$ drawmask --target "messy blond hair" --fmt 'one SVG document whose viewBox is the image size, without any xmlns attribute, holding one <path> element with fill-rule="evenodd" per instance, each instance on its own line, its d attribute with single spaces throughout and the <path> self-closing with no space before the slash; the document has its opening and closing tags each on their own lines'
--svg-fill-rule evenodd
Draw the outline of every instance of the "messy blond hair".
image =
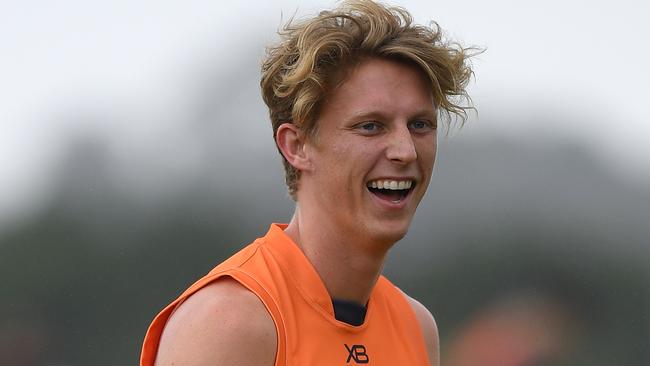
<svg viewBox="0 0 650 366">
<path fill-rule="evenodd" d="M 419 68 L 428 79 L 436 109 L 449 117 L 452 113 L 463 123 L 471 106 L 471 101 L 465 89 L 472 74 L 468 59 L 476 53 L 474 48 L 465 48 L 458 44 L 445 40 L 439 26 L 433 21 L 430 27 L 413 24 L 413 18 L 407 10 L 399 7 L 390 7 L 368 0 L 343 1 L 338 8 L 322 12 L 316 16 L 300 22 L 294 22 L 293 17 L 279 33 L 281 39 L 279 43 L 267 49 L 267 55 L 262 65 L 261 89 L 264 100 L 269 109 L 274 138 L 279 126 L 284 123 L 293 123 L 310 138 L 315 134 L 318 114 L 325 95 L 336 87 L 343 70 L 363 59 L 376 57 L 392 59 L 411 64 Z M 295 199 L 300 172 L 288 163 L 283 155 L 286 182 L 291 197 Z"/>
</svg>

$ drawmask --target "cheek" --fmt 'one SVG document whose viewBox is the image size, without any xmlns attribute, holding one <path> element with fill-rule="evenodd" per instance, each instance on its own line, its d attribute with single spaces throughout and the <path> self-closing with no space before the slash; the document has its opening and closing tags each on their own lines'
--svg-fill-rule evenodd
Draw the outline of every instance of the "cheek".
<svg viewBox="0 0 650 366">
<path fill-rule="evenodd" d="M 418 146 L 417 153 L 418 151 L 418 158 L 425 167 L 432 168 L 435 161 L 437 150 L 437 139 L 427 139 L 422 141 Z"/>
<path fill-rule="evenodd" d="M 331 170 L 337 171 L 344 170 L 348 170 L 352 168 L 359 159 L 359 152 L 355 150 L 354 144 L 348 143 L 344 143 L 340 142 L 332 145 L 328 153 L 327 152 L 328 168 Z"/>
<path fill-rule="evenodd" d="M 349 146 L 338 143 L 330 145 L 327 151 L 320 151 L 315 160 L 314 170 L 324 188 L 338 191 L 340 195 L 345 190 L 340 187 L 347 187 L 349 184 L 348 180 L 355 165 L 351 153 Z"/>
<path fill-rule="evenodd" d="M 437 153 L 437 145 L 434 145 L 432 149 L 431 156 L 431 160 L 432 160 L 431 164 L 433 165 L 436 159 Z"/>
</svg>

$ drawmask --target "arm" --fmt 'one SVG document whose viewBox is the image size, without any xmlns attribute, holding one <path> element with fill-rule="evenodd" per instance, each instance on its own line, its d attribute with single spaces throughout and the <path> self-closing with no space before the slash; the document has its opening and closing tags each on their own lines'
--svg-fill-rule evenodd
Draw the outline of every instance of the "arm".
<svg viewBox="0 0 650 366">
<path fill-rule="evenodd" d="M 162 334 L 155 365 L 160 366 L 180 365 L 191 366 L 226 365 L 234 366 L 255 365 L 274 365 L 277 343 L 276 329 L 272 318 L 259 298 L 247 289 L 231 278 L 223 278 L 203 288 L 183 302 L 171 316 Z"/>
<path fill-rule="evenodd" d="M 416 300 L 405 294 L 406 297 L 417 318 L 423 333 L 424 338 L 429 357 L 430 365 L 433 366 L 440 366 L 440 355 L 439 338 L 437 326 L 433 317 L 426 307 Z"/>
</svg>

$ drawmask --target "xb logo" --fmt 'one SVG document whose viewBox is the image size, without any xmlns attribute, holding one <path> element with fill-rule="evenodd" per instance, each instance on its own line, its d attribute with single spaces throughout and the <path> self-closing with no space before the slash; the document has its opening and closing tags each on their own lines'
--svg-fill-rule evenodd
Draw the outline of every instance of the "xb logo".
<svg viewBox="0 0 650 366">
<path fill-rule="evenodd" d="M 365 364 L 369 362 L 369 358 L 367 354 L 366 349 L 364 345 L 355 345 L 349 346 L 346 344 L 344 344 L 347 351 L 348 351 L 348 355 L 346 363 L 350 363 L 350 360 L 354 360 L 358 364 Z"/>
</svg>

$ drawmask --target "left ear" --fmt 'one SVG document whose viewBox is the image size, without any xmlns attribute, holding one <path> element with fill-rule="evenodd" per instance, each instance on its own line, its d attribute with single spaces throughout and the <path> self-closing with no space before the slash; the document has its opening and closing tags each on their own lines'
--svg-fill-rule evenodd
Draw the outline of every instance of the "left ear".
<svg viewBox="0 0 650 366">
<path fill-rule="evenodd" d="M 293 123 L 287 122 L 278 127 L 275 138 L 277 146 L 287 161 L 295 168 L 300 171 L 308 170 L 311 166 L 306 149 L 306 137 L 302 131 L 295 125 Z"/>
</svg>

